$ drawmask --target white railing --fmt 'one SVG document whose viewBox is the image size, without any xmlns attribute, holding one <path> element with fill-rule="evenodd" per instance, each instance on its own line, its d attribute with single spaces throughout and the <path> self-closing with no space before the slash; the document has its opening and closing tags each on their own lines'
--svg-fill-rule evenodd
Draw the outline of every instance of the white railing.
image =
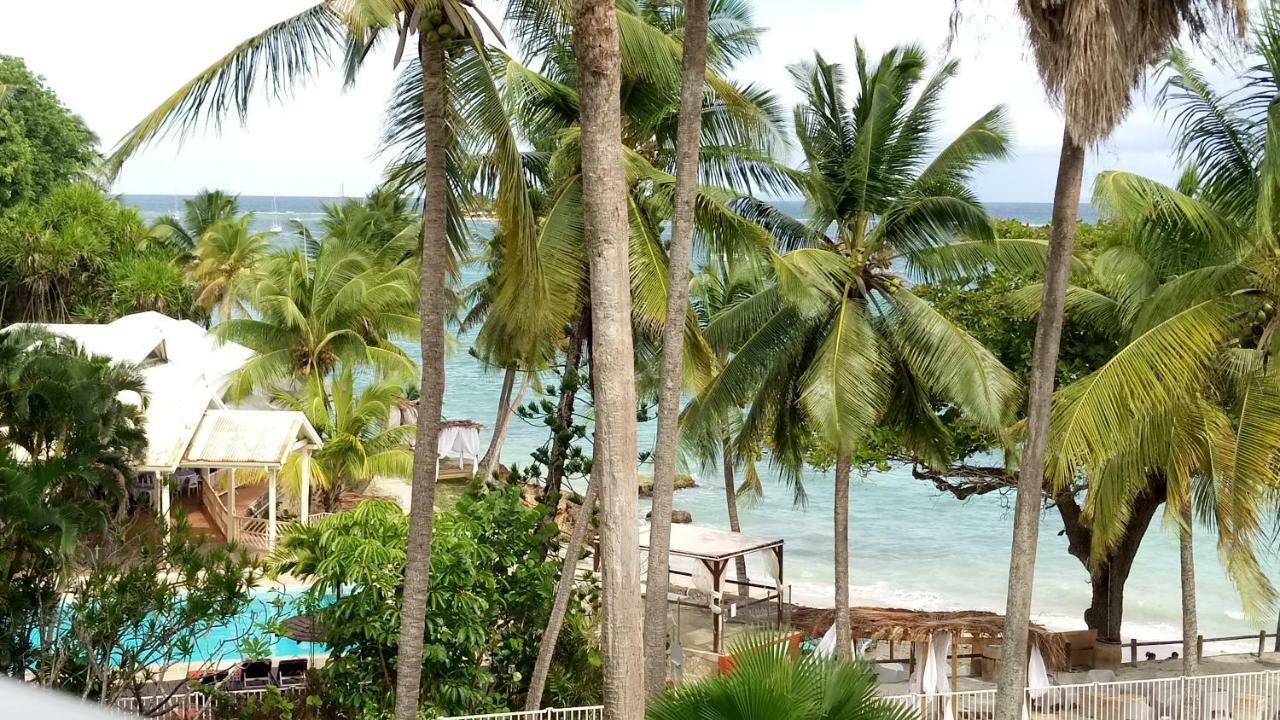
<svg viewBox="0 0 1280 720">
<path fill-rule="evenodd" d="M 140 699 L 131 697 L 120 698 L 116 703 L 117 709 L 126 713 L 168 720 L 212 720 L 215 714 L 215 710 L 221 702 L 221 697 L 225 697 L 232 702 L 264 695 L 273 689 L 267 687 L 241 690 L 228 691 L 217 696 L 208 696 L 199 692 L 179 692 L 172 695 L 145 696 Z M 301 686 L 273 688 L 286 698 L 297 698 L 305 693 L 306 688 Z"/>
<path fill-rule="evenodd" d="M 453 716 L 442 720 L 603 720 L 603 706 L 585 706 L 570 708 L 547 708 L 540 710 L 458 716 Z"/>
<path fill-rule="evenodd" d="M 1026 717 L 1041 720 L 1271 720 L 1280 717 L 1280 670 L 1248 673 L 1063 685 L 1026 690 Z M 994 716 L 996 690 L 991 689 L 927 695 L 917 694 L 885 696 L 887 700 L 910 707 L 924 720 L 991 720 Z M 602 720 L 603 712 L 600 706 L 458 716 L 444 720 Z"/>
<path fill-rule="evenodd" d="M 227 509 L 217 489 L 213 478 L 218 476 L 223 470 L 215 473 L 208 479 L 201 483 L 201 501 L 224 538 L 229 538 L 227 523 Z"/>
</svg>

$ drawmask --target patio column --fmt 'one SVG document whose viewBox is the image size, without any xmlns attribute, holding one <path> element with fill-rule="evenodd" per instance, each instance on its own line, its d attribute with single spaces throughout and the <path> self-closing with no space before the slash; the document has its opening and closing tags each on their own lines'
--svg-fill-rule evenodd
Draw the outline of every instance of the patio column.
<svg viewBox="0 0 1280 720">
<path fill-rule="evenodd" d="M 236 468 L 231 468 L 227 481 L 227 504 L 226 508 L 227 520 L 227 542 L 233 542 L 237 539 L 236 500 L 236 486 L 237 482 L 236 475 L 237 471 Z"/>
<path fill-rule="evenodd" d="M 305 525 L 309 523 L 310 474 L 311 467 L 311 452 L 308 450 L 302 454 L 301 463 L 301 488 L 299 502 L 299 512 L 301 524 Z"/>
<path fill-rule="evenodd" d="M 275 549 L 277 537 L 276 528 L 276 511 L 277 489 L 277 468 L 271 468 L 269 475 L 268 502 L 268 545 L 270 549 Z"/>
<path fill-rule="evenodd" d="M 171 499 L 169 483 L 165 481 L 161 475 L 157 473 L 155 482 L 157 494 L 157 508 L 160 519 L 165 529 L 165 536 L 168 538 L 171 525 L 170 514 Z"/>
</svg>

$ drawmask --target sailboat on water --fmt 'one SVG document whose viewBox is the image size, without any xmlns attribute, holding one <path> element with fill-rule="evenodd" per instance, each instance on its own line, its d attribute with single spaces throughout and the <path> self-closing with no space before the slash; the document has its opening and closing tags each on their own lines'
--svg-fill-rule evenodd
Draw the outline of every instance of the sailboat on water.
<svg viewBox="0 0 1280 720">
<path fill-rule="evenodd" d="M 268 230 L 269 233 L 276 234 L 281 233 L 283 229 L 277 220 L 279 216 L 276 197 L 273 195 L 273 207 L 272 211 L 273 219 L 273 223 Z"/>
</svg>

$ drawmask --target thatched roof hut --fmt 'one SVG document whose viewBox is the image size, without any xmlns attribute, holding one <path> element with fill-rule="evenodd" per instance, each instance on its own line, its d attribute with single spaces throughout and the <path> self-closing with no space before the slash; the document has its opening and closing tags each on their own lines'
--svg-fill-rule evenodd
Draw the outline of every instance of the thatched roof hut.
<svg viewBox="0 0 1280 720">
<path fill-rule="evenodd" d="M 954 634 L 958 643 L 975 640 L 998 641 L 1002 638 L 1005 625 L 1005 616 L 983 611 L 955 611 L 933 612 L 895 608 L 869 607 L 849 607 L 853 638 L 858 639 L 874 639 L 890 641 L 928 642 L 935 633 Z M 808 638 L 821 638 L 835 621 L 835 609 L 797 606 L 792 610 L 792 625 Z M 1033 623 L 1030 627 L 1030 640 L 1038 646 L 1047 663 L 1052 667 L 1061 667 L 1066 659 L 1066 645 L 1059 634 Z"/>
</svg>

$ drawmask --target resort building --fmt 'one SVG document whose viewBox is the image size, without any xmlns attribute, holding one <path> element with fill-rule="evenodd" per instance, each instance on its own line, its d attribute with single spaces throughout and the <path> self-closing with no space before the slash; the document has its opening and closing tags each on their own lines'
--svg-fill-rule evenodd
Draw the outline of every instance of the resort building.
<svg viewBox="0 0 1280 720">
<path fill-rule="evenodd" d="M 126 316 L 107 324 L 43 324 L 49 332 L 75 340 L 88 353 L 140 366 L 148 397 L 125 399 L 143 405 L 148 446 L 136 468 L 139 475 L 133 492 L 136 503 L 154 508 L 162 523 L 169 524 L 175 504 L 184 507 L 191 525 L 197 532 L 264 552 L 272 550 L 287 520 L 309 521 L 310 455 L 321 446 L 320 438 L 303 413 L 271 408 L 264 398 L 252 397 L 233 404 L 227 395 L 234 376 L 255 354 L 239 344 L 221 341 L 199 325 L 151 311 Z M 282 484 L 282 474 L 295 478 L 294 483 Z"/>
</svg>

